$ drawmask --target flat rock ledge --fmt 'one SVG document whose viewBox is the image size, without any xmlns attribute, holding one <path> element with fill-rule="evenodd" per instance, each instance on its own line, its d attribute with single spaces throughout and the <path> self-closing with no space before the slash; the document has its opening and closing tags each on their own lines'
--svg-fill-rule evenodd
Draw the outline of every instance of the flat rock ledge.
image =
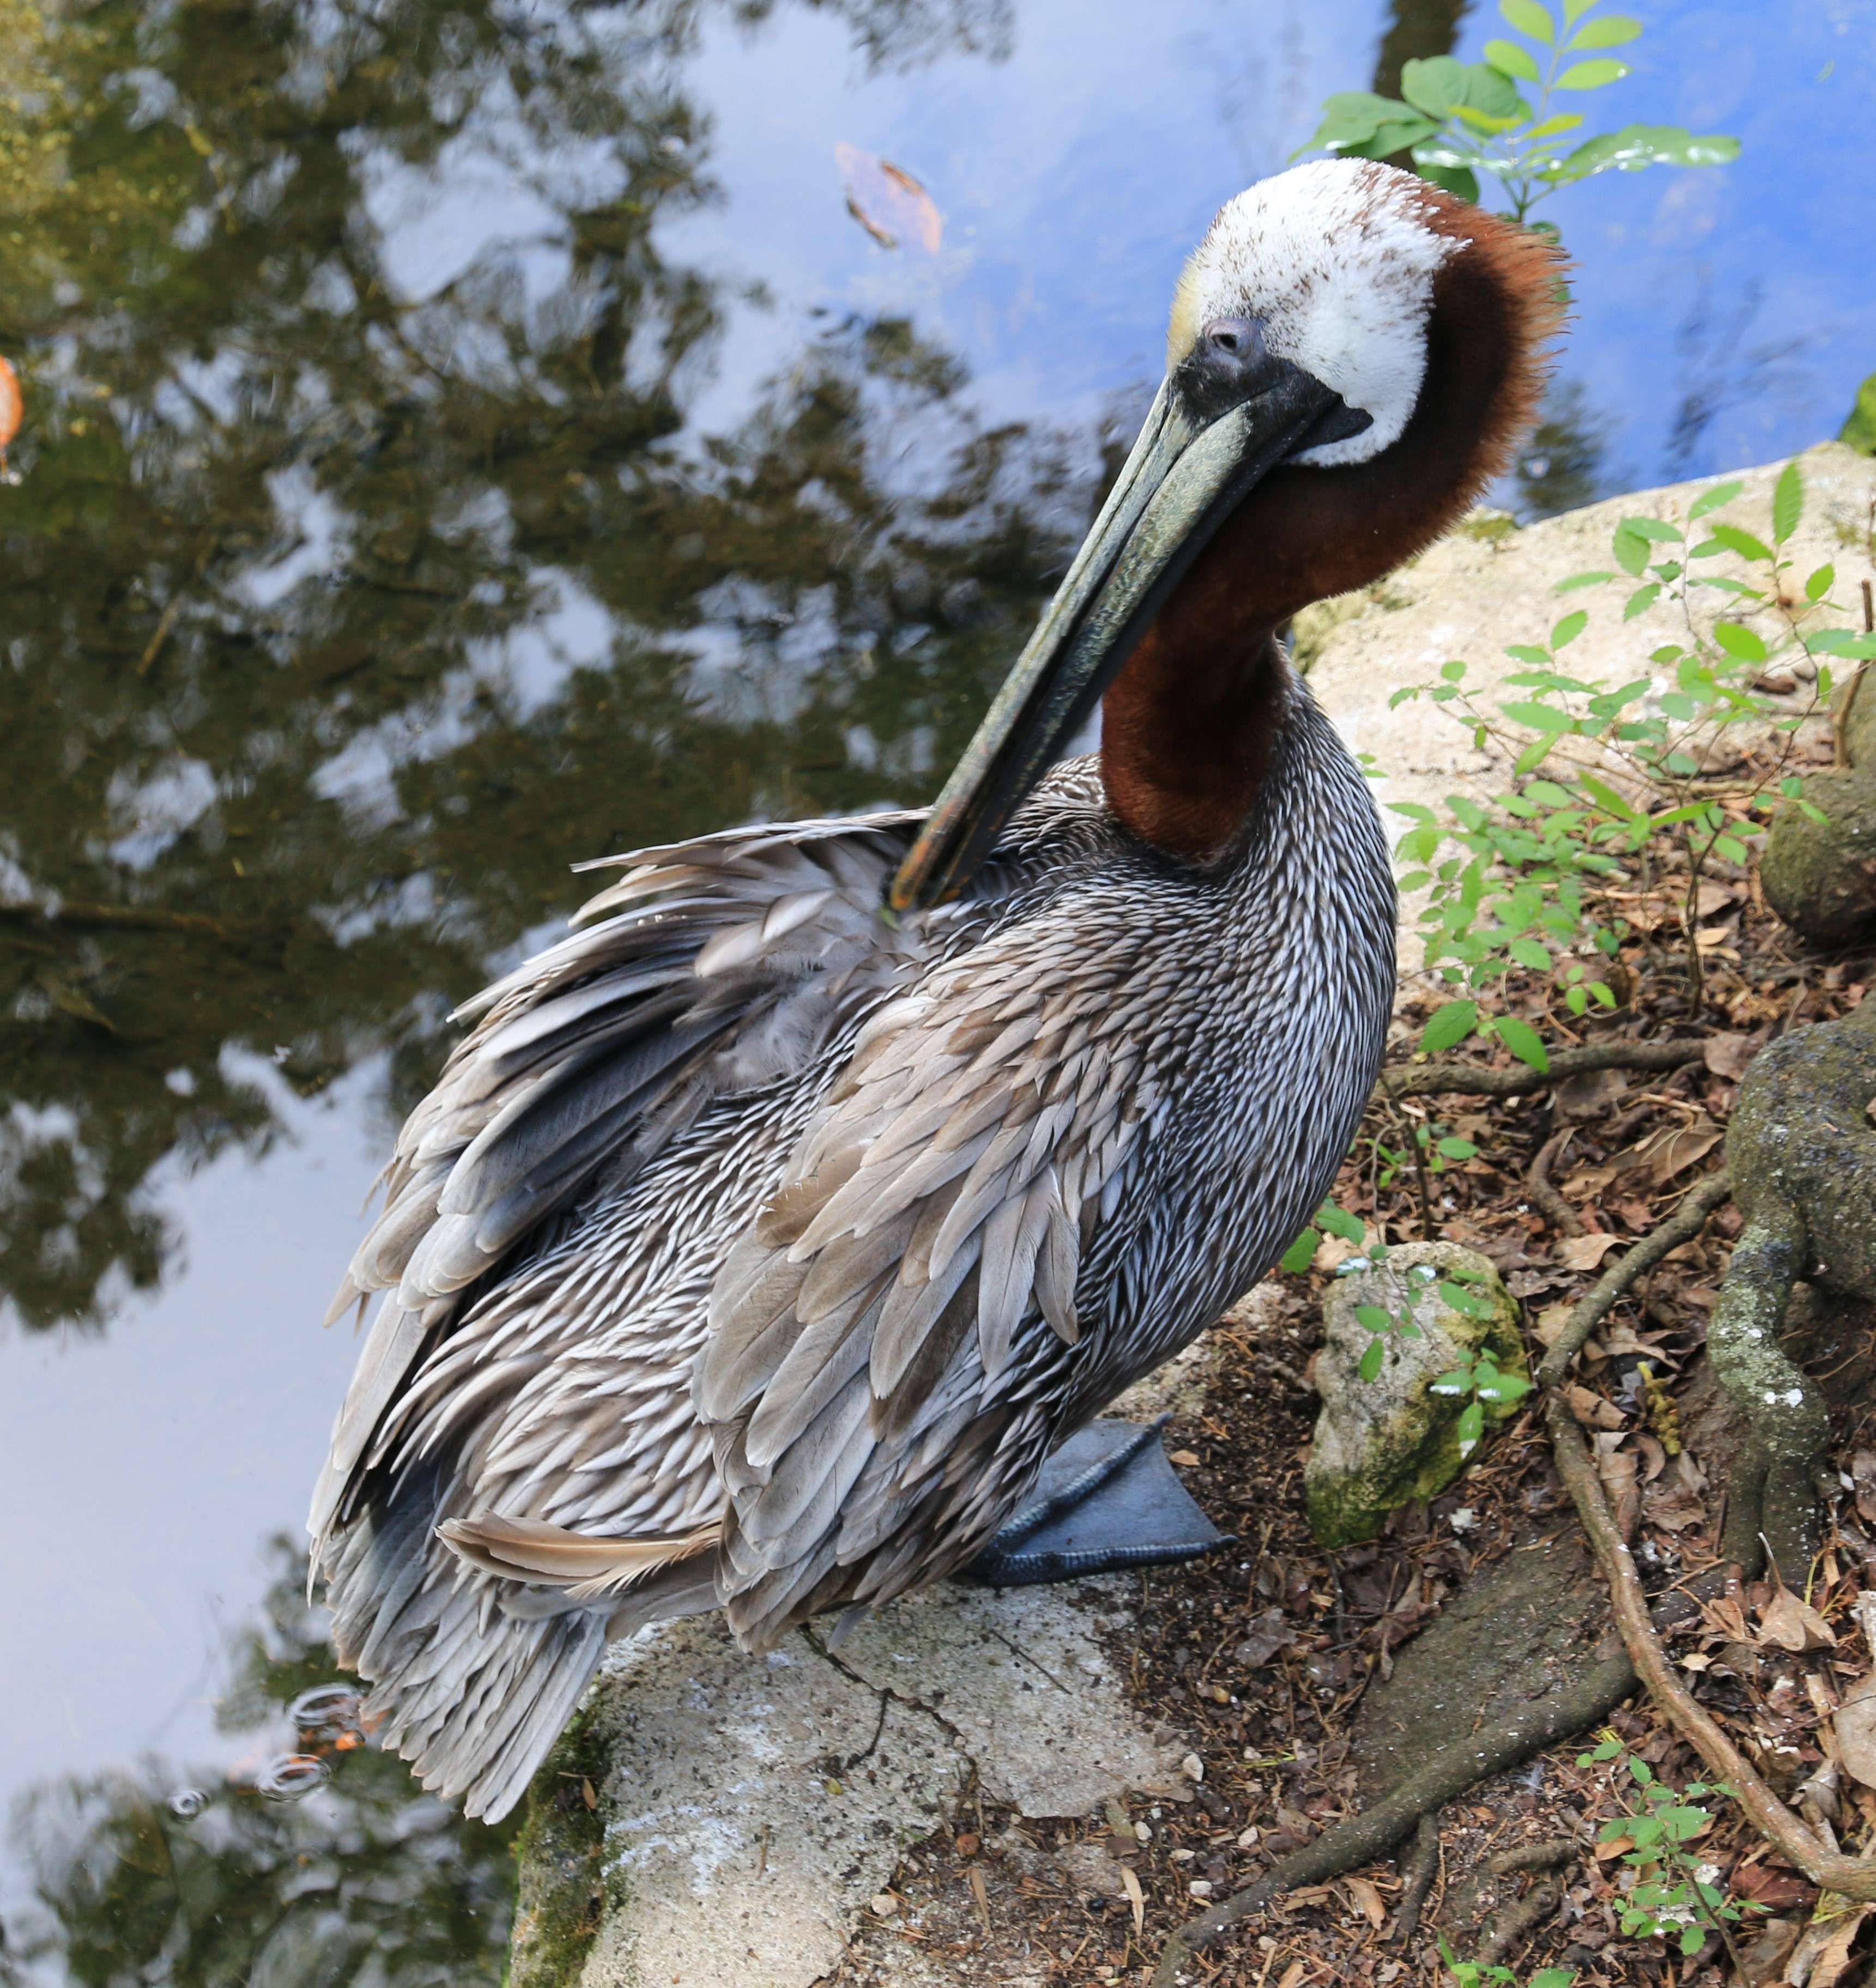
<svg viewBox="0 0 1876 1988">
<path fill-rule="evenodd" d="M 602 1915 L 576 1980 L 590 1988 L 807 1988 L 837 1966 L 870 1899 L 885 1887 L 904 1849 L 931 1832 L 972 1787 L 1036 1818 L 1078 1816 L 1128 1790 L 1190 1799 L 1178 1767 L 1185 1744 L 1169 1727 L 1151 1733 L 1125 1699 L 1099 1638 L 1127 1621 L 1125 1579 L 1111 1577 L 1062 1588 L 995 1591 L 948 1583 L 892 1606 L 833 1652 L 801 1635 L 762 1660 L 739 1652 L 718 1618 L 671 1625 L 612 1651 L 590 1704 L 589 1725 L 610 1764 L 598 1789 Z"/>
<path fill-rule="evenodd" d="M 1131 1581 L 1112 1579 L 996 1593 L 951 1583 L 894 1606 L 833 1653 L 800 1636 L 765 1661 L 742 1656 L 715 1618 L 668 1626 L 614 1648 L 576 1726 L 543 1774 L 550 1791 L 523 1838 L 513 1988 L 810 1988 L 832 1973 L 904 1848 L 929 1833 L 972 1784 L 1037 1819 L 1084 1815 L 1124 1790 L 1185 1797 L 1185 1737 L 1129 1701 L 1107 1651 L 1127 1633 Z M 1540 639 L 1560 610 L 1551 589 L 1570 573 L 1607 564 L 1609 532 L 1624 512 L 1680 516 L 1709 478 L 1606 502 L 1520 530 L 1508 519 L 1476 516 L 1388 582 L 1312 610 L 1300 620 L 1298 662 L 1353 747 L 1374 756 L 1378 800 L 1424 802 L 1496 779 L 1499 769 L 1425 702 L 1389 705 L 1396 688 L 1431 678 L 1449 657 L 1468 661 L 1470 681 L 1490 691 L 1513 669 L 1503 645 Z M 1810 502 L 1794 549 L 1800 573 L 1863 539 L 1876 490 L 1876 462 L 1827 444 L 1803 457 Z M 1570 597 L 1592 615 L 1570 664 L 1584 675 L 1644 674 L 1648 651 L 1678 627 L 1665 604 L 1627 624 L 1614 588 Z M 1115 1405 L 1134 1419 L 1202 1402 L 1209 1364 L 1202 1344 Z M 1763 532 L 1778 464 L 1751 471 L 1729 518 Z M 953 1977 L 908 1949 L 897 1988 L 938 1988 Z M 1403 967 L 1417 967 L 1418 949 L 1404 919 Z"/>
</svg>

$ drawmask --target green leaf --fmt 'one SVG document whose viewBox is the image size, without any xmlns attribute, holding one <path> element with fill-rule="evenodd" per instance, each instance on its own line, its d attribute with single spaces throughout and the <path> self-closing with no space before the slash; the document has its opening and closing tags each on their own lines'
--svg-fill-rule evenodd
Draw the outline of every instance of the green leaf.
<svg viewBox="0 0 1876 1988">
<path fill-rule="evenodd" d="M 1621 521 L 1621 528 L 1653 542 L 1662 543 L 1677 543 L 1682 541 L 1684 535 L 1679 529 L 1663 521 L 1650 517 L 1624 517 Z"/>
<path fill-rule="evenodd" d="M 1560 620 L 1553 627 L 1550 633 L 1550 643 L 1553 651 L 1560 649 L 1579 637 L 1587 624 L 1588 617 L 1584 610 L 1575 610 Z"/>
<path fill-rule="evenodd" d="M 1738 156 L 1738 140 L 1720 136 L 1697 137 L 1682 127 L 1634 125 L 1590 139 L 1554 164 L 1540 171 L 1537 176 L 1553 184 L 1568 184 L 1611 170 L 1638 171 L 1654 164 L 1685 166 L 1726 162 Z"/>
<path fill-rule="evenodd" d="M 1552 958 L 1548 949 L 1540 942 L 1526 937 L 1513 940 L 1507 949 L 1511 958 L 1517 962 L 1533 971 L 1548 972 L 1552 964 Z"/>
<path fill-rule="evenodd" d="M 1776 482 L 1773 499 L 1773 528 L 1775 543 L 1782 545 L 1794 532 L 1803 513 L 1803 490 L 1800 462 L 1795 458 L 1788 462 Z"/>
<path fill-rule="evenodd" d="M 1482 113 L 1489 120 L 1515 122 L 1525 109 L 1511 80 L 1487 63 L 1462 63 L 1448 55 L 1405 62 L 1401 75 L 1402 94 L 1411 105 L 1427 115 L 1442 120 L 1462 108 Z"/>
<path fill-rule="evenodd" d="M 1426 117 L 1404 103 L 1365 91 L 1333 93 L 1323 102 L 1322 120 L 1313 134 L 1292 157 L 1317 147 L 1345 154 L 1385 157 L 1436 133 L 1439 120 Z"/>
<path fill-rule="evenodd" d="M 1477 173 L 1471 164 L 1427 157 L 1428 147 L 1418 144 L 1411 149 L 1415 167 L 1422 178 L 1458 198 L 1476 205 L 1480 191 Z"/>
<path fill-rule="evenodd" d="M 1546 46 L 1553 44 L 1556 38 L 1555 24 L 1547 8 L 1536 0 L 1500 0 L 1499 13 L 1505 21 L 1515 29 Z"/>
<path fill-rule="evenodd" d="M 1550 1068 L 1550 1056 L 1541 1039 L 1530 1025 L 1516 1016 L 1502 1016 L 1494 1018 L 1490 1026 L 1513 1055 L 1542 1073 Z"/>
<path fill-rule="evenodd" d="M 1476 1156 L 1477 1148 L 1472 1142 L 1457 1137 L 1449 1136 L 1441 1138 L 1437 1143 L 1437 1149 L 1443 1157 L 1457 1161 L 1465 1161 Z"/>
<path fill-rule="evenodd" d="M 1834 565 L 1827 563 L 1812 571 L 1807 579 L 1803 587 L 1807 599 L 1814 603 L 1824 598 L 1834 583 L 1836 576 Z"/>
<path fill-rule="evenodd" d="M 1739 623 L 1721 621 L 1715 624 L 1712 631 L 1715 643 L 1727 654 L 1746 662 L 1760 663 L 1766 660 L 1770 653 L 1766 643 L 1756 631 Z"/>
<path fill-rule="evenodd" d="M 1607 15 L 1590 22 L 1571 38 L 1567 46 L 1571 50 L 1593 50 L 1623 46 L 1639 38 L 1643 32 L 1642 23 L 1631 17 L 1619 15 Z"/>
<path fill-rule="evenodd" d="M 1868 660 L 1876 657 L 1876 635 L 1857 634 L 1848 630 L 1838 628 L 1819 631 L 1807 637 L 1807 646 L 1814 652 L 1850 659 Z"/>
<path fill-rule="evenodd" d="M 1690 508 L 1688 516 L 1690 523 L 1731 502 L 1740 494 L 1745 486 L 1742 479 L 1729 480 L 1711 488 L 1695 501 Z"/>
<path fill-rule="evenodd" d="M 1615 576 L 1613 573 L 1604 571 L 1590 571 L 1573 575 L 1556 584 L 1552 591 L 1560 594 L 1606 583 Z"/>
<path fill-rule="evenodd" d="M 1317 1211 L 1314 1219 L 1317 1225 L 1328 1232 L 1358 1245 L 1365 1240 L 1366 1229 L 1361 1219 L 1341 1208 L 1333 1201 L 1325 1201 Z"/>
<path fill-rule="evenodd" d="M 1714 525 L 1711 529 L 1712 540 L 1748 560 L 1770 561 L 1775 556 L 1772 550 L 1755 536 L 1737 527 L 1724 522 Z"/>
<path fill-rule="evenodd" d="M 1483 1428 L 1483 1410 L 1482 1404 L 1475 1400 L 1468 1403 L 1462 1412 L 1455 1429 L 1461 1457 L 1466 1456 L 1480 1441 Z"/>
<path fill-rule="evenodd" d="M 1620 568 L 1631 576 L 1639 578 L 1647 566 L 1649 556 L 1648 542 L 1646 538 L 1631 529 L 1626 521 L 1617 526 L 1612 536 L 1612 551 Z"/>
<path fill-rule="evenodd" d="M 1449 681 L 1458 681 L 1465 674 L 1466 665 L 1462 661 L 1452 660 L 1442 664 L 1440 673 L 1442 678 Z"/>
<path fill-rule="evenodd" d="M 1553 734 L 1570 732 L 1573 722 L 1569 712 L 1549 705 L 1529 702 L 1504 703 L 1500 707 L 1506 718 L 1538 731 Z"/>
<path fill-rule="evenodd" d="M 1371 1383 L 1378 1379 L 1383 1367 L 1385 1350 L 1385 1341 L 1377 1336 L 1370 1342 L 1358 1364 L 1358 1376 L 1364 1381 Z"/>
<path fill-rule="evenodd" d="M 1313 1227 L 1305 1227 L 1279 1259 L 1279 1267 L 1283 1271 L 1294 1274 L 1303 1273 L 1310 1267 L 1322 1239 L 1321 1234 Z"/>
<path fill-rule="evenodd" d="M 1382 1307 L 1364 1303 L 1355 1307 L 1355 1317 L 1358 1321 L 1372 1332 L 1385 1333 L 1391 1328 L 1394 1322 L 1389 1313 Z"/>
<path fill-rule="evenodd" d="M 1618 59 L 1604 56 L 1571 64 L 1556 79 L 1556 88 L 1577 90 L 1587 90 L 1604 86 L 1626 77 L 1631 73 L 1629 66 Z"/>
<path fill-rule="evenodd" d="M 1499 38 L 1486 41 L 1482 51 L 1486 61 L 1502 74 L 1519 79 L 1535 82 L 1540 79 L 1541 73 L 1536 59 L 1522 46 Z"/>
<path fill-rule="evenodd" d="M 1424 1029 L 1419 1047 L 1424 1053 L 1436 1053 L 1454 1046 L 1472 1033 L 1478 1021 L 1478 1003 L 1469 999 L 1448 1002 L 1435 1010 Z"/>
<path fill-rule="evenodd" d="M 1627 822 L 1638 822 L 1644 816 L 1615 789 L 1599 778 L 1586 773 L 1579 776 L 1579 784 L 1594 802 L 1604 810 Z"/>
<path fill-rule="evenodd" d="M 1623 618 L 1625 622 L 1634 619 L 1652 605 L 1661 592 L 1660 583 L 1651 582 L 1636 590 L 1630 595 L 1624 606 Z"/>
</svg>

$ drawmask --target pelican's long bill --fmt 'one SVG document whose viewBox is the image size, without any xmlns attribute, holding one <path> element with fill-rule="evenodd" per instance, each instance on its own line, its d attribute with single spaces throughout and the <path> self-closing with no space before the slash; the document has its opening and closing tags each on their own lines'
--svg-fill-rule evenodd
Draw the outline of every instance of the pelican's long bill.
<svg viewBox="0 0 1876 1988">
<path fill-rule="evenodd" d="M 965 887 L 1016 808 L 1081 726 L 1200 550 L 1252 488 L 1300 445 L 1337 397 L 1306 372 L 1280 363 L 1262 368 L 1256 392 L 1208 420 L 1196 414 L 1175 378 L 1164 382 L 1121 474 L 1074 561 L 891 882 L 887 901 L 895 912 L 931 905 L 955 895 Z"/>
</svg>

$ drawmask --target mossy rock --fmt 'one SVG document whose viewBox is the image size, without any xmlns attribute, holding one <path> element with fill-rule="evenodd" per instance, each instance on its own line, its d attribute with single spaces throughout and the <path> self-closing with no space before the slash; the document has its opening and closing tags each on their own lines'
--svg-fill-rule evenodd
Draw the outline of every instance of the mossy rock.
<svg viewBox="0 0 1876 1988">
<path fill-rule="evenodd" d="M 1759 873 L 1767 901 L 1793 931 L 1810 944 L 1827 950 L 1854 946 L 1876 936 L 1876 766 L 1865 763 L 1848 771 L 1813 775 L 1804 782 L 1803 795 L 1825 817 L 1817 822 L 1790 803 L 1779 811 L 1768 837 Z"/>
<path fill-rule="evenodd" d="M 1488 1259 L 1457 1245 L 1434 1241 L 1399 1246 L 1374 1266 L 1337 1279 L 1325 1305 L 1325 1342 L 1315 1371 L 1323 1404 L 1304 1476 L 1311 1531 L 1325 1547 L 1347 1545 L 1378 1534 L 1391 1511 L 1410 1500 L 1433 1497 L 1452 1485 L 1465 1466 L 1458 1430 L 1465 1400 L 1431 1391 L 1435 1378 L 1486 1351 L 1502 1371 L 1530 1378 L 1516 1303 Z M 1415 1325 L 1418 1337 L 1390 1334 L 1380 1374 L 1372 1381 L 1362 1379 L 1358 1368 L 1374 1336 L 1356 1317 L 1357 1308 L 1371 1305 Z M 1451 1277 L 1486 1308 L 1480 1317 L 1466 1316 L 1448 1303 L 1439 1293 L 1439 1280 Z M 1516 1412 L 1514 1404 L 1485 1404 L 1487 1429 Z"/>
</svg>

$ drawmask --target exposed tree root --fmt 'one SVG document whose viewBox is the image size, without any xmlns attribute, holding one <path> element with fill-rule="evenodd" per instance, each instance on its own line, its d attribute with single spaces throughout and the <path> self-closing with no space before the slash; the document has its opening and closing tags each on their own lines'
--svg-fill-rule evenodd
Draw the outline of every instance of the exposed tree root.
<svg viewBox="0 0 1876 1988">
<path fill-rule="evenodd" d="M 1704 1178 L 1685 1198 L 1672 1218 L 1654 1229 L 1609 1266 L 1571 1311 L 1562 1331 L 1540 1364 L 1535 1377 L 1540 1388 L 1554 1388 L 1591 1331 L 1636 1280 L 1675 1248 L 1696 1236 L 1713 1211 L 1729 1196 L 1731 1175 L 1723 1168 Z"/>
<path fill-rule="evenodd" d="M 1552 1053 L 1545 1071 L 1522 1063 L 1499 1069 L 1455 1060 L 1384 1069 L 1374 1094 L 1381 1100 L 1435 1094 L 1466 1094 L 1499 1098 L 1543 1091 L 1571 1076 L 1607 1069 L 1663 1071 L 1702 1060 L 1704 1043 L 1695 1038 L 1665 1042 L 1622 1040 L 1590 1044 Z"/>
<path fill-rule="evenodd" d="M 1417 1930 L 1439 1865 L 1440 1838 L 1437 1813 L 1430 1810 L 1419 1817 L 1413 1844 L 1401 1866 L 1402 1894 L 1389 1940 L 1398 1950 L 1405 1950 Z"/>
<path fill-rule="evenodd" d="M 1607 1503 L 1584 1439 L 1561 1399 L 1553 1394 L 1545 1403 L 1546 1422 L 1557 1466 L 1574 1503 L 1609 1588 L 1615 1619 L 1634 1670 L 1676 1729 L 1698 1751 L 1715 1779 L 1728 1783 L 1753 1826 L 1786 1858 L 1821 1887 L 1857 1901 L 1876 1901 L 1876 1860 L 1849 1858 L 1829 1847 L 1785 1806 L 1688 1690 L 1655 1634 L 1633 1558 Z"/>
<path fill-rule="evenodd" d="M 1256 1883 L 1217 1904 L 1171 1936 L 1151 1978 L 1151 1988 L 1174 1988 L 1187 1978 L 1181 1971 L 1187 1959 L 1298 1886 L 1321 1883 L 1386 1854 L 1425 1818 L 1482 1779 L 1522 1763 L 1531 1756 L 1605 1716 L 1635 1689 L 1635 1670 L 1625 1653 L 1600 1660 L 1494 1730 L 1469 1735 L 1440 1750 L 1385 1797 L 1368 1809 L 1330 1827 L 1312 1843 L 1281 1861 Z"/>
<path fill-rule="evenodd" d="M 1505 1962 L 1514 1949 L 1557 1911 L 1563 1899 L 1563 1888 L 1560 1880 L 1549 1875 L 1541 1878 L 1526 1895 L 1508 1908 L 1481 1946 L 1476 1958 L 1482 1966 Z"/>
<path fill-rule="evenodd" d="M 1579 1214 L 1563 1196 L 1551 1179 L 1550 1170 L 1572 1134 L 1573 1128 L 1567 1127 L 1553 1134 L 1540 1148 L 1532 1161 L 1526 1178 L 1528 1195 L 1556 1231 L 1567 1237 L 1583 1235 L 1586 1226 Z"/>
</svg>

